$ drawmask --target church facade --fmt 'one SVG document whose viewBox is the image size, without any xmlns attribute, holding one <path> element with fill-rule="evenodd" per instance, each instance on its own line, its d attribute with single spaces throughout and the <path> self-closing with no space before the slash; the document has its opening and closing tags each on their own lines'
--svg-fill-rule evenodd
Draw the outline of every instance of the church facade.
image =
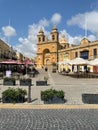
<svg viewBox="0 0 98 130">
<path fill-rule="evenodd" d="M 38 40 L 37 47 L 37 67 L 39 68 L 43 66 L 50 66 L 55 63 L 56 65 L 59 62 L 69 59 L 71 59 L 69 60 L 73 59 L 77 57 L 80 57 L 85 59 L 90 60 L 94 59 L 98 57 L 98 41 L 94 41 L 92 42 L 90 41 L 86 38 L 82 39 L 79 45 L 72 44 L 68 43 L 69 42 L 65 39 L 64 35 L 61 36 L 63 37 L 59 39 L 59 34 L 58 30 L 55 25 L 52 29 L 52 31 L 50 33 L 50 40 L 48 40 L 48 39 L 44 34 L 43 30 L 41 28 L 37 36 Z"/>
<path fill-rule="evenodd" d="M 37 37 L 38 37 L 37 50 L 38 48 L 37 53 L 37 67 L 47 66 L 51 66 L 53 63 L 57 63 L 58 61 L 58 53 L 59 39 L 59 35 L 58 31 L 56 27 L 53 27 L 52 32 L 50 34 L 50 40 L 48 40 L 48 39 L 44 34 L 43 30 L 41 29 L 38 34 Z"/>
</svg>

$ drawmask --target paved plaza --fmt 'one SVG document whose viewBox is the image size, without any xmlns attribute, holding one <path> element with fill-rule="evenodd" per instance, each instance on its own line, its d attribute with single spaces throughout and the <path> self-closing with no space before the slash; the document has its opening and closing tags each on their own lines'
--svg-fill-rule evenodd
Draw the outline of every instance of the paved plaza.
<svg viewBox="0 0 98 130">
<path fill-rule="evenodd" d="M 65 98 L 67 101 L 66 100 L 65 105 L 78 104 L 83 104 L 82 99 L 82 94 L 88 93 L 89 94 L 94 94 L 98 93 L 98 78 L 72 78 L 68 76 L 62 75 L 61 76 L 58 72 L 56 73 L 52 73 L 51 69 L 46 72 L 44 69 L 40 69 L 38 75 L 32 78 L 31 95 L 32 102 L 30 103 L 35 104 L 43 104 L 43 101 L 41 101 L 40 96 L 40 92 L 47 89 L 51 88 L 59 90 L 63 90 L 65 93 Z M 19 82 L 18 80 L 16 86 L 3 86 L 3 80 L 0 80 L 0 96 L 1 98 L 1 93 L 6 89 L 9 87 L 12 87 L 17 88 L 17 87 L 25 89 L 28 91 L 28 86 L 21 86 L 20 87 Z M 43 80 L 45 75 L 49 77 L 48 82 L 48 86 L 36 86 L 36 81 L 39 80 Z"/>
</svg>

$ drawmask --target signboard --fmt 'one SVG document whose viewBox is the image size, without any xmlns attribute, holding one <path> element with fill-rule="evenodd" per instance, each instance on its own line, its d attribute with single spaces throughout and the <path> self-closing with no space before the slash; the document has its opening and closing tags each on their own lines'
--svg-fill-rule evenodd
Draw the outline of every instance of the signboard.
<svg viewBox="0 0 98 130">
<path fill-rule="evenodd" d="M 11 77 L 11 72 L 12 71 L 8 70 L 6 72 L 6 77 Z"/>
</svg>

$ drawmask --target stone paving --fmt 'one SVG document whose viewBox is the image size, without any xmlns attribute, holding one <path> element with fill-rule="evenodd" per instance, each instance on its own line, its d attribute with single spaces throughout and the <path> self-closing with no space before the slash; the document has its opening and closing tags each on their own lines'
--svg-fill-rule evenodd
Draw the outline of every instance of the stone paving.
<svg viewBox="0 0 98 130">
<path fill-rule="evenodd" d="M 77 109 L 79 110 L 71 109 L 62 109 L 58 110 L 58 109 L 53 110 L 51 109 L 43 110 L 39 110 L 33 109 L 35 110 L 27 109 L 0 109 L 0 130 L 98 130 L 98 110 L 89 109 L 83 110 L 85 109 Z"/>
<path fill-rule="evenodd" d="M 72 78 L 68 76 L 61 75 L 59 74 L 51 73 L 51 76 L 55 84 L 53 87 L 54 88 L 58 89 L 62 89 L 65 93 L 65 98 L 66 96 L 67 100 L 66 104 L 83 104 L 82 99 L 82 95 L 83 93 L 94 94 L 98 93 L 98 79 L 96 78 Z"/>
</svg>

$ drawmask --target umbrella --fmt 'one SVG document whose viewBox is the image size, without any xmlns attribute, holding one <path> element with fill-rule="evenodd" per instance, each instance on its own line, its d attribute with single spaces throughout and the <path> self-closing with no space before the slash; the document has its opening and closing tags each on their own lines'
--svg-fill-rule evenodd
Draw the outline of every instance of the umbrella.
<svg viewBox="0 0 98 130">
<path fill-rule="evenodd" d="M 13 60 L 6 60 L 8 61 L 3 61 L 0 63 L 5 64 L 17 64 L 17 61 Z"/>
<path fill-rule="evenodd" d="M 25 64 L 23 62 L 12 60 L 8 60 L 6 61 L 2 61 L 1 64 L 13 64 L 18 65 L 16 64 L 20 65 Z"/>
<path fill-rule="evenodd" d="M 60 65 L 63 65 L 61 64 L 65 65 L 70 63 L 70 60 L 68 59 L 65 60 L 57 63 Z"/>
<path fill-rule="evenodd" d="M 27 69 L 29 65 L 34 65 L 34 64 L 30 59 L 29 61 L 28 59 L 24 61 L 24 63 L 26 67 L 26 76 L 27 74 Z"/>
<path fill-rule="evenodd" d="M 72 65 L 88 65 L 89 63 L 90 62 L 82 58 L 76 58 L 72 60 L 70 60 L 69 64 Z"/>
<path fill-rule="evenodd" d="M 64 61 L 62 61 L 57 63 L 60 65 L 64 64 Z"/>
<path fill-rule="evenodd" d="M 65 65 L 70 64 L 70 61 L 72 60 L 66 59 L 64 62 Z"/>
<path fill-rule="evenodd" d="M 93 66 L 98 66 L 98 58 L 95 59 L 90 61 L 89 60 L 89 64 Z"/>
<path fill-rule="evenodd" d="M 26 66 L 27 68 L 28 66 L 29 65 L 34 65 L 34 63 L 33 62 L 29 60 L 25 60 L 24 63 Z"/>
<path fill-rule="evenodd" d="M 17 61 L 17 64 L 20 65 L 24 65 L 24 63 L 20 61 Z"/>
</svg>

